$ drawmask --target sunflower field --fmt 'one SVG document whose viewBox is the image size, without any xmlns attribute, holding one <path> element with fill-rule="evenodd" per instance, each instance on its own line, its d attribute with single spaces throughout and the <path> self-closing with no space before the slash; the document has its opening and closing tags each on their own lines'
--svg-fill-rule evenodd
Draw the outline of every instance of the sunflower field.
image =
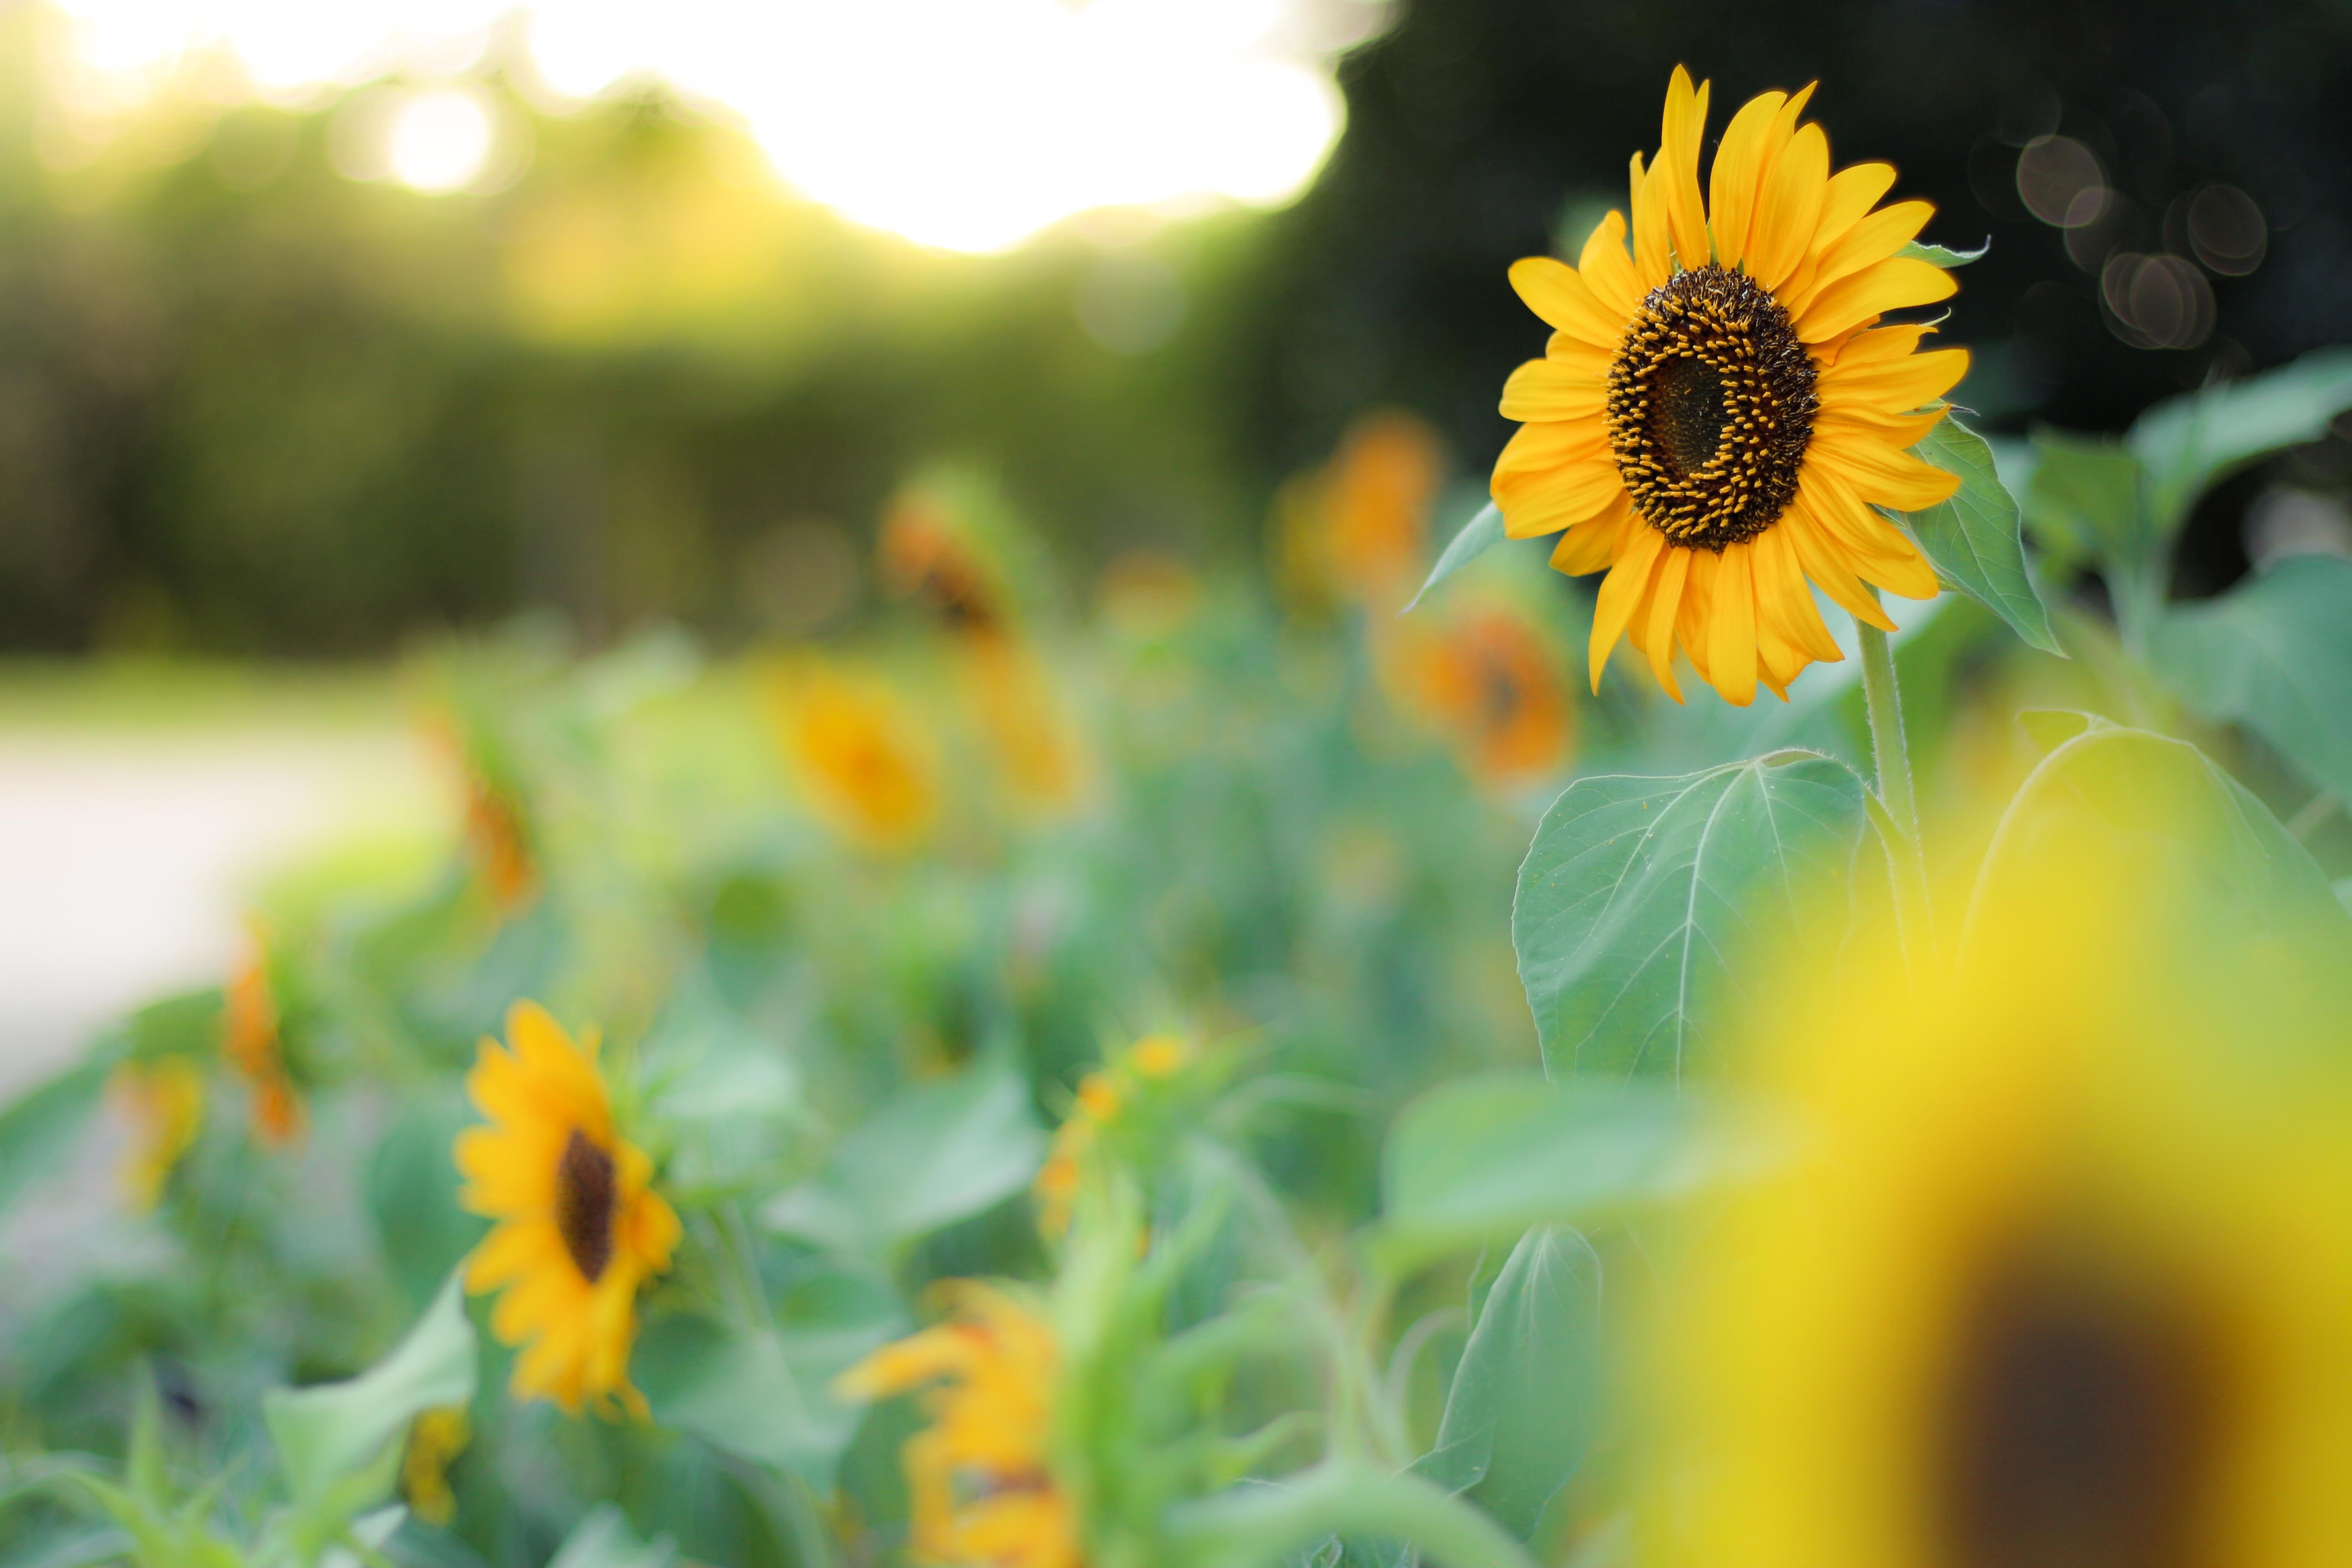
<svg viewBox="0 0 2352 1568">
<path fill-rule="evenodd" d="M 1727 106 L 1679 68 L 1622 193 L 1560 251 L 1513 266 L 1528 358 L 1496 392 L 1517 431 L 1464 487 L 1428 424 L 1375 408 L 1276 495 L 1263 563 L 1214 571 L 1135 548 L 1087 586 L 982 467 L 915 467 L 881 509 L 871 567 L 887 610 L 848 632 L 721 653 L 673 628 L 583 650 L 545 622 L 440 640 L 404 668 L 406 700 L 463 802 L 464 836 L 431 859 L 325 858 L 256 897 L 236 969 L 133 1012 L 0 1110 L 0 1218 L 78 1203 L 77 1235 L 0 1280 L 0 1568 L 2300 1568 L 2352 1553 L 2352 558 L 2287 551 L 2215 598 L 2173 600 L 2175 549 L 2202 497 L 2352 410 L 2352 351 L 2330 350 L 2151 404 L 2123 436 L 1988 437 L 1951 401 L 1972 359 L 1937 331 L 1978 253 L 1942 246 L 1887 163 L 1835 163 L 1806 89 Z M 104 1123 L 129 1129 L 98 1195 L 61 1180 Z"/>
</svg>

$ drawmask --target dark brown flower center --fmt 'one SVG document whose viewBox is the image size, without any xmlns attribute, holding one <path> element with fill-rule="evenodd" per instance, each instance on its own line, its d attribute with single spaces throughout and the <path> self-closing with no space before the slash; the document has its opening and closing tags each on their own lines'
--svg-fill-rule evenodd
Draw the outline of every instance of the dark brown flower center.
<svg viewBox="0 0 2352 1568">
<path fill-rule="evenodd" d="M 2205 1526 L 2225 1414 L 2212 1327 L 2173 1303 L 2040 1265 L 1997 1269 L 1964 1321 L 1947 1398 L 1940 1478 L 1942 1562 L 1955 1568 L 2202 1568 L 2212 1561 Z"/>
<path fill-rule="evenodd" d="M 556 1173 L 554 1216 L 556 1226 L 572 1261 L 585 1279 L 594 1283 L 610 1264 L 613 1248 L 613 1223 L 616 1203 L 616 1169 L 612 1155 L 575 1130 L 571 1133 L 561 1156 Z"/>
<path fill-rule="evenodd" d="M 1611 369 L 1607 415 L 1611 443 L 1628 491 L 1642 516 L 1676 544 L 1716 551 L 1759 534 L 1778 521 L 1796 494 L 1800 470 L 1817 407 L 1816 368 L 1782 306 L 1746 274 L 1712 265 L 1679 273 L 1639 305 Z"/>
</svg>

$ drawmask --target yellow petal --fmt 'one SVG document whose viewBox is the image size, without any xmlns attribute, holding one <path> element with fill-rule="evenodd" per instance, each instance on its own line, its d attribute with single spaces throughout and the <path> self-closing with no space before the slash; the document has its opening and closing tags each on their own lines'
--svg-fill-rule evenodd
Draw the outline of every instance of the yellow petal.
<svg viewBox="0 0 2352 1568">
<path fill-rule="evenodd" d="M 1644 174 L 1642 153 L 1634 152 L 1631 163 L 1631 213 L 1635 270 L 1646 292 L 1666 283 L 1672 275 L 1671 240 L 1664 197 L 1664 185 L 1658 178 Z"/>
<path fill-rule="evenodd" d="M 1655 679 L 1677 703 L 1684 701 L 1672 665 L 1675 625 L 1695 552 L 1689 549 L 1671 546 L 1664 551 L 1664 562 L 1650 590 L 1643 619 L 1642 644 Z"/>
<path fill-rule="evenodd" d="M 1622 314 L 1612 314 L 1576 271 L 1554 258 L 1525 258 L 1509 268 L 1509 280 L 1525 303 L 1548 324 L 1597 347 L 1612 350 L 1622 341 L 1628 322 Z"/>
<path fill-rule="evenodd" d="M 1775 526 L 1756 538 L 1753 561 L 1759 626 L 1766 627 L 1809 660 L 1840 662 L 1844 655 L 1823 624 L 1799 561 L 1793 540 L 1788 531 Z M 1790 668 L 1782 678 L 1784 683 L 1797 672 Z"/>
<path fill-rule="evenodd" d="M 1582 575 L 1603 569 L 1614 562 L 1624 546 L 1624 531 L 1634 517 L 1630 499 L 1622 496 L 1594 517 L 1571 526 L 1559 540 L 1549 561 L 1552 567 L 1567 575 Z"/>
<path fill-rule="evenodd" d="M 1947 395 L 1966 375 L 1970 360 L 1966 349 L 1939 350 L 1881 363 L 1856 355 L 1856 345 L 1850 345 L 1836 365 L 1823 369 L 1817 383 L 1823 412 L 1865 408 L 1903 411 L 1924 407 Z"/>
<path fill-rule="evenodd" d="M 1557 360 L 1545 359 L 1525 363 L 1507 379 L 1499 405 L 1504 417 L 1517 421 L 1560 421 L 1597 416 L 1605 407 L 1607 384 Z"/>
<path fill-rule="evenodd" d="M 1623 493 L 1622 477 L 1604 438 L 1588 443 L 1578 422 L 1526 425 L 1506 447 L 1492 481 L 1491 494 L 1504 515 L 1507 538 L 1528 538 L 1546 536 L 1595 515 Z"/>
<path fill-rule="evenodd" d="M 1817 255 L 1824 252 L 1861 220 L 1892 186 L 1897 174 L 1892 165 L 1881 163 L 1856 164 L 1830 176 L 1823 206 L 1811 247 Z"/>
<path fill-rule="evenodd" d="M 1777 90 L 1757 96 L 1737 111 L 1725 130 L 1714 160 L 1710 185 L 1709 217 L 1715 259 L 1727 268 L 1738 266 L 1747 254 L 1747 243 L 1765 161 L 1768 132 L 1788 96 Z"/>
<path fill-rule="evenodd" d="M 1945 416 L 1946 410 L 1940 406 L 1919 412 L 1896 412 L 1890 407 L 1866 400 L 1852 400 L 1832 406 L 1824 399 L 1824 405 L 1814 420 L 1813 437 L 1816 442 L 1824 438 L 1876 440 L 1898 451 L 1915 447 Z"/>
<path fill-rule="evenodd" d="M 1591 689 L 1597 696 L 1601 675 L 1617 641 L 1628 629 L 1637 610 L 1646 598 L 1662 555 L 1666 552 L 1664 537 L 1657 530 L 1637 520 L 1627 532 L 1623 550 L 1599 589 L 1589 647 Z"/>
<path fill-rule="evenodd" d="M 1661 145 L 1654 177 L 1664 176 L 1662 196 L 1675 258 L 1685 269 L 1694 269 L 1707 263 L 1711 251 L 1698 179 L 1698 166 L 1711 84 L 1702 82 L 1694 92 L 1688 72 L 1678 64 L 1673 73 L 1662 121 Z"/>
<path fill-rule="evenodd" d="M 1948 499 L 1959 488 L 1958 477 L 1864 433 L 1817 425 L 1814 439 L 1806 451 L 1806 469 L 1822 467 L 1851 490 L 1858 500 L 1914 512 Z"/>
<path fill-rule="evenodd" d="M 1786 531 L 1805 575 L 1855 618 L 1886 632 L 1896 627 L 1853 571 L 1843 550 L 1812 516 L 1801 493 L 1774 529 Z"/>
<path fill-rule="evenodd" d="M 1933 205 L 1919 199 L 1895 204 L 1867 215 L 1820 253 L 1817 274 L 1817 289 L 1822 289 L 1868 266 L 1894 256 L 1903 246 L 1915 238 L 1934 213 Z"/>
<path fill-rule="evenodd" d="M 1748 243 L 1748 269 L 1765 288 L 1777 289 L 1806 258 L 1825 199 L 1828 179 L 1829 149 L 1826 134 L 1815 124 L 1798 129 L 1788 145 L 1774 160 L 1762 185 Z"/>
<path fill-rule="evenodd" d="M 1623 321 L 1630 318 L 1647 291 L 1639 279 L 1625 247 L 1626 226 L 1623 216 L 1612 209 L 1596 226 L 1579 257 L 1579 273 L 1601 304 Z"/>
<path fill-rule="evenodd" d="M 1720 565 L 1715 575 L 1707 635 L 1709 679 L 1723 699 L 1738 708 L 1751 705 L 1755 693 L 1758 648 L 1756 603 L 1749 542 L 1742 542 L 1727 546 L 1720 554 Z"/>
<path fill-rule="evenodd" d="M 1807 343 L 1822 342 L 1868 321 L 1887 310 L 1927 304 L 1950 297 L 1958 287 L 1948 272 L 1926 260 L 1895 256 L 1822 287 L 1799 321 L 1799 337 Z"/>
</svg>

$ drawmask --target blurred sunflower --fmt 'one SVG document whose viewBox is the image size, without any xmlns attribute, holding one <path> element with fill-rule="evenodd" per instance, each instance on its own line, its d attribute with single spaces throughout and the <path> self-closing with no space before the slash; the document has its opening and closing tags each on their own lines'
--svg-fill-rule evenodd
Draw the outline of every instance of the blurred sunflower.
<svg viewBox="0 0 2352 1568">
<path fill-rule="evenodd" d="M 1323 552 L 1334 578 L 1350 598 L 1371 607 L 1391 611 L 1410 597 L 1423 566 L 1425 534 L 1444 471 L 1444 456 L 1436 435 L 1424 421 L 1408 413 L 1391 410 L 1362 416 L 1350 426 L 1322 479 Z"/>
<path fill-rule="evenodd" d="M 202 1127 L 205 1093 L 203 1077 L 194 1064 L 182 1056 L 165 1056 L 148 1061 L 127 1061 L 114 1070 L 109 1086 L 131 1125 L 131 1144 L 121 1171 L 127 1198 L 133 1209 L 143 1212 L 155 1208 L 171 1172 L 194 1143 Z"/>
<path fill-rule="evenodd" d="M 845 1400 L 873 1400 L 923 1387 L 930 1425 L 906 1442 L 901 1455 L 912 1500 L 911 1552 L 919 1562 L 969 1568 L 1077 1568 L 1083 1559 L 1075 1511 L 1047 1463 L 1059 1347 L 1048 1324 L 1011 1295 L 974 1281 L 950 1281 L 941 1287 L 950 1306 L 950 1320 L 881 1349 L 845 1373 L 834 1386 Z"/>
<path fill-rule="evenodd" d="M 1069 1230 L 1082 1173 L 1082 1164 L 1103 1132 L 1140 1091 L 1175 1077 L 1196 1059 L 1192 1047 L 1176 1036 L 1156 1033 L 1136 1041 L 1111 1068 L 1088 1073 L 1079 1083 L 1070 1111 L 1055 1131 L 1048 1154 L 1032 1185 L 1041 1230 L 1049 1237 L 1059 1238 Z"/>
<path fill-rule="evenodd" d="M 1798 121 L 1812 89 L 1758 96 L 1730 119 L 1713 163 L 1708 199 L 1702 201 L 1698 171 L 1709 90 L 1675 68 L 1654 162 L 1631 161 L 1631 222 L 1613 210 L 1591 232 L 1575 268 L 1549 258 L 1524 258 L 1510 268 L 1513 288 L 1554 331 L 1544 358 L 1520 366 L 1504 389 L 1502 414 L 1523 423 L 1496 463 L 1492 491 L 1514 539 L 1564 532 L 1551 561 L 1570 575 L 1606 570 L 1591 637 L 1593 685 L 1621 636 L 1643 652 L 1662 686 L 1681 700 L 1672 659 L 1677 647 L 1723 699 L 1745 707 L 1759 681 L 1778 696 L 1808 664 L 1843 657 L 1816 611 L 1808 579 L 1863 622 L 1893 629 L 1867 583 L 1917 599 L 1937 594 L 1936 574 L 1903 532 L 1873 508 L 1916 510 L 1950 497 L 1958 479 L 1906 452 L 1943 416 L 1942 398 L 1967 371 L 1965 350 L 1915 353 L 1932 327 L 1878 325 L 1882 313 L 1945 300 L 1957 287 L 1945 268 L 1901 253 L 1934 211 L 1920 200 L 1873 209 L 1895 178 L 1891 165 L 1865 163 L 1832 174 L 1826 134 Z"/>
<path fill-rule="evenodd" d="M 400 1493 L 415 1515 L 430 1523 L 446 1526 L 456 1514 L 456 1500 L 447 1479 L 447 1468 L 470 1441 L 470 1426 L 463 1405 L 445 1405 L 429 1408 L 418 1415 L 411 1426 L 401 1465 Z"/>
<path fill-rule="evenodd" d="M 961 521 L 961 510 L 937 481 L 910 483 L 893 497 L 883 520 L 877 548 L 883 584 L 898 596 L 914 598 L 930 611 L 943 629 L 961 637 L 982 639 L 1009 635 L 1013 619 L 1011 597 L 1001 570 Z"/>
<path fill-rule="evenodd" d="M 1835 981 L 1818 1017 L 1786 1008 L 1764 1067 L 1766 1085 L 1796 1116 L 1798 1160 L 1730 1207 L 1702 1253 L 1682 1320 L 1661 1335 L 1692 1458 L 1669 1514 L 1687 1527 L 1679 1560 L 1711 1568 L 2265 1568 L 2352 1560 L 2352 1075 L 2344 1059 L 2340 1010 L 2308 1005 L 2275 932 L 2239 942 L 2176 930 L 2189 889 L 2102 878 L 2084 862 L 2043 865 L 1999 922 L 1974 926 L 1958 975 L 1915 989 L 1893 952 Z"/>
<path fill-rule="evenodd" d="M 810 787 L 820 811 L 851 837 L 872 848 L 895 851 L 910 847 L 929 830 L 938 812 L 938 793 L 933 758 L 924 738 L 894 692 L 878 679 L 816 662 L 796 669 L 778 683 L 776 705 L 783 747 Z"/>
<path fill-rule="evenodd" d="M 302 1102 L 288 1073 L 282 1052 L 279 1014 L 272 986 L 266 938 L 257 925 L 249 934 L 247 956 L 224 994 L 223 1051 L 250 1086 L 253 1122 L 265 1143 L 282 1146 L 300 1133 L 304 1118 Z"/>
<path fill-rule="evenodd" d="M 494 1334 L 509 1347 L 529 1343 L 517 1361 L 511 1384 L 519 1397 L 549 1397 L 572 1414 L 587 1400 L 616 1395 L 634 1413 L 644 1415 L 644 1402 L 626 1378 L 636 1293 L 646 1279 L 667 1269 L 681 1229 L 674 1211 L 649 1186 L 651 1162 L 615 1131 L 592 1032 L 578 1045 L 536 1004 L 518 1001 L 507 1015 L 507 1048 L 486 1037 L 467 1082 L 468 1096 L 492 1124 L 462 1131 L 455 1146 L 456 1162 L 467 1183 L 460 1200 L 466 1208 L 498 1221 L 467 1261 L 467 1285 L 473 1292 L 500 1291 L 490 1322 Z"/>
<path fill-rule="evenodd" d="M 1399 622 L 1382 652 L 1382 676 L 1402 702 L 1444 735 L 1462 757 L 1465 768 L 1483 782 L 1506 787 L 1553 773 L 1566 763 L 1574 736 L 1574 703 L 1560 667 L 1561 654 L 1538 626 L 1515 606 L 1496 598 L 1471 601 L 1432 623 Z"/>
</svg>

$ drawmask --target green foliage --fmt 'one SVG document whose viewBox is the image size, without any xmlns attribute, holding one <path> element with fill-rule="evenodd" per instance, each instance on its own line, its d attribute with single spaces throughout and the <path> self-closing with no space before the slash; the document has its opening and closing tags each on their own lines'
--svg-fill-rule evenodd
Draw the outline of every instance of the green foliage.
<svg viewBox="0 0 2352 1568">
<path fill-rule="evenodd" d="M 1406 605 L 1408 611 L 1418 606 L 1434 587 L 1501 542 L 1506 539 L 1504 520 L 1498 506 L 1490 502 L 1473 515 L 1444 547 L 1412 601 Z"/>
<path fill-rule="evenodd" d="M 343 1502 L 345 1513 L 390 1487 L 390 1463 L 398 1457 L 394 1443 L 416 1416 L 436 1406 L 466 1405 L 474 1395 L 476 1365 L 474 1331 L 465 1313 L 460 1279 L 453 1273 L 417 1323 L 387 1357 L 360 1377 L 342 1383 L 270 1393 L 263 1410 L 284 1474 L 299 1507 L 317 1507 L 331 1499 Z M 349 1486 L 357 1497 L 340 1495 Z"/>
<path fill-rule="evenodd" d="M 2292 556 L 2212 601 L 2171 611 L 2158 623 L 2150 643 L 2151 663 L 2161 677 L 2200 715 L 2217 721 L 2237 722 L 2263 738 L 2314 784 L 2352 801 L 2352 563 L 2324 556 Z"/>
<path fill-rule="evenodd" d="M 1801 939 L 1816 902 L 1852 885 L 1865 834 L 1864 785 L 1846 764 L 1812 753 L 1789 750 L 1677 778 L 1600 777 L 1577 781 L 1544 816 L 1519 874 L 1512 932 L 1547 1064 L 1557 1073 L 1662 1074 L 1677 1079 L 1721 1045 L 1740 1004 L 1734 966 L 1763 942 L 1788 943 Z"/>
<path fill-rule="evenodd" d="M 1990 448 L 1981 437 L 1948 414 L 1913 449 L 1915 455 L 1961 478 L 1961 488 L 1953 497 L 1922 511 L 1900 515 L 1906 530 L 1927 556 L 1945 587 L 1964 594 L 2000 617 L 2030 646 L 2049 653 L 2062 653 L 2021 545 L 2018 505 L 2000 481 Z"/>
</svg>

